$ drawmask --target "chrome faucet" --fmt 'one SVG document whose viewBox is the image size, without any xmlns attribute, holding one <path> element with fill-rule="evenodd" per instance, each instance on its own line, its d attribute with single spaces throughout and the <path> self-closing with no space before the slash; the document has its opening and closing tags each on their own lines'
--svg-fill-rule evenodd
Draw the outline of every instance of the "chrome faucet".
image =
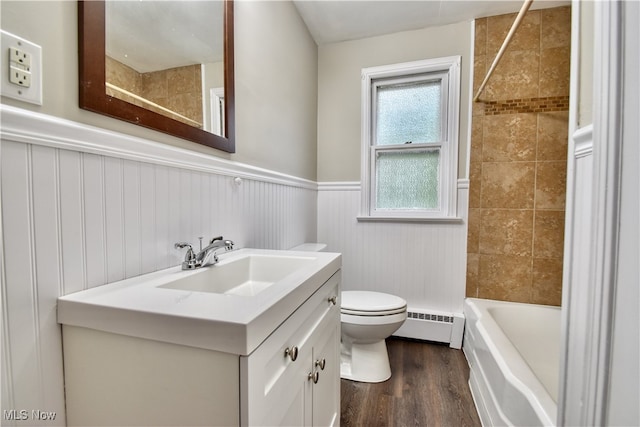
<svg viewBox="0 0 640 427">
<path fill-rule="evenodd" d="M 224 247 L 226 251 L 233 250 L 234 243 L 229 240 L 225 240 L 222 236 L 218 236 L 211 239 L 208 246 L 202 249 L 202 237 L 200 237 L 200 251 L 196 254 L 190 244 L 185 242 L 174 243 L 174 248 L 188 248 L 182 266 L 183 271 L 203 267 L 210 264 L 216 264 L 219 260 L 216 251 Z"/>
</svg>

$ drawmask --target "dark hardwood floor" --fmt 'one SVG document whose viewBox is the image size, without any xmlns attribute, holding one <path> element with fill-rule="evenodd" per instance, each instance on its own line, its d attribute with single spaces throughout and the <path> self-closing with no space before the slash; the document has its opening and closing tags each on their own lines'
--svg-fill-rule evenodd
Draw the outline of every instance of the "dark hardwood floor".
<svg viewBox="0 0 640 427">
<path fill-rule="evenodd" d="M 468 385 L 469 368 L 461 350 L 450 349 L 447 345 L 395 338 L 389 338 L 387 342 L 392 373 L 391 378 L 385 382 L 372 384 L 341 380 L 341 423 L 342 427 L 361 426 L 481 426 Z"/>
</svg>

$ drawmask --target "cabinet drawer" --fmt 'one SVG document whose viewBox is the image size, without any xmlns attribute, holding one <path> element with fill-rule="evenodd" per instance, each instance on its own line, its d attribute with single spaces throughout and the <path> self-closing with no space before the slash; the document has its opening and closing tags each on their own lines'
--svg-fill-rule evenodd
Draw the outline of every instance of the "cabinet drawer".
<svg viewBox="0 0 640 427">
<path fill-rule="evenodd" d="M 259 346 L 251 355 L 240 358 L 242 392 L 241 397 L 241 425 L 309 424 L 306 420 L 310 415 L 310 406 L 311 381 L 307 380 L 308 374 L 312 371 L 313 345 L 313 337 L 316 330 L 339 325 L 340 289 L 340 271 L 338 271 L 304 303 Z"/>
</svg>

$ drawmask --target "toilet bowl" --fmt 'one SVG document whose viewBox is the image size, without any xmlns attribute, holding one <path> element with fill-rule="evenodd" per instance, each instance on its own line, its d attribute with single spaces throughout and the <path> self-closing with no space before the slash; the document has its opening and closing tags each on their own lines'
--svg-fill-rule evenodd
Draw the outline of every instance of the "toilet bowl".
<svg viewBox="0 0 640 427">
<path fill-rule="evenodd" d="M 396 296 L 379 292 L 363 291 L 342 291 L 341 296 L 341 325 L 342 329 L 341 338 L 341 378 L 362 382 L 381 382 L 390 378 L 391 374 L 387 349 L 385 340 L 402 326 L 407 317 L 407 306 L 405 300 Z"/>
<path fill-rule="evenodd" d="M 341 358 L 340 374 L 341 378 L 355 381 L 372 383 L 385 381 L 390 378 L 391 373 L 387 349 L 385 340 L 401 327 L 407 317 L 407 305 L 405 300 L 397 296 L 384 293 L 368 291 L 341 291 Z M 327 245 L 320 243 L 306 243 L 290 249 L 296 251 L 323 251 Z"/>
</svg>

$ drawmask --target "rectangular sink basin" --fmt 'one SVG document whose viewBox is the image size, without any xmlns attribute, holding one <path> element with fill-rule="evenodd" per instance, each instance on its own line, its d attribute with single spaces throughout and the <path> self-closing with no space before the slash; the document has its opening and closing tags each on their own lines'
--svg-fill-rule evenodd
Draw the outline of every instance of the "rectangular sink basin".
<svg viewBox="0 0 640 427">
<path fill-rule="evenodd" d="M 206 267 L 192 275 L 187 276 L 157 287 L 161 288 L 243 296 L 255 296 L 279 281 L 298 270 L 309 265 L 314 262 L 315 258 L 307 257 L 260 255 L 249 255 L 245 257 L 224 262 L 224 261 L 212 266 Z"/>
<path fill-rule="evenodd" d="M 181 270 L 180 265 L 66 295 L 58 299 L 58 322 L 64 325 L 75 326 L 106 332 L 246 356 L 250 354 L 295 310 L 325 283 L 334 277 L 339 281 L 341 258 L 340 253 L 289 251 L 244 248 L 220 254 L 219 264 L 194 270 Z"/>
</svg>

